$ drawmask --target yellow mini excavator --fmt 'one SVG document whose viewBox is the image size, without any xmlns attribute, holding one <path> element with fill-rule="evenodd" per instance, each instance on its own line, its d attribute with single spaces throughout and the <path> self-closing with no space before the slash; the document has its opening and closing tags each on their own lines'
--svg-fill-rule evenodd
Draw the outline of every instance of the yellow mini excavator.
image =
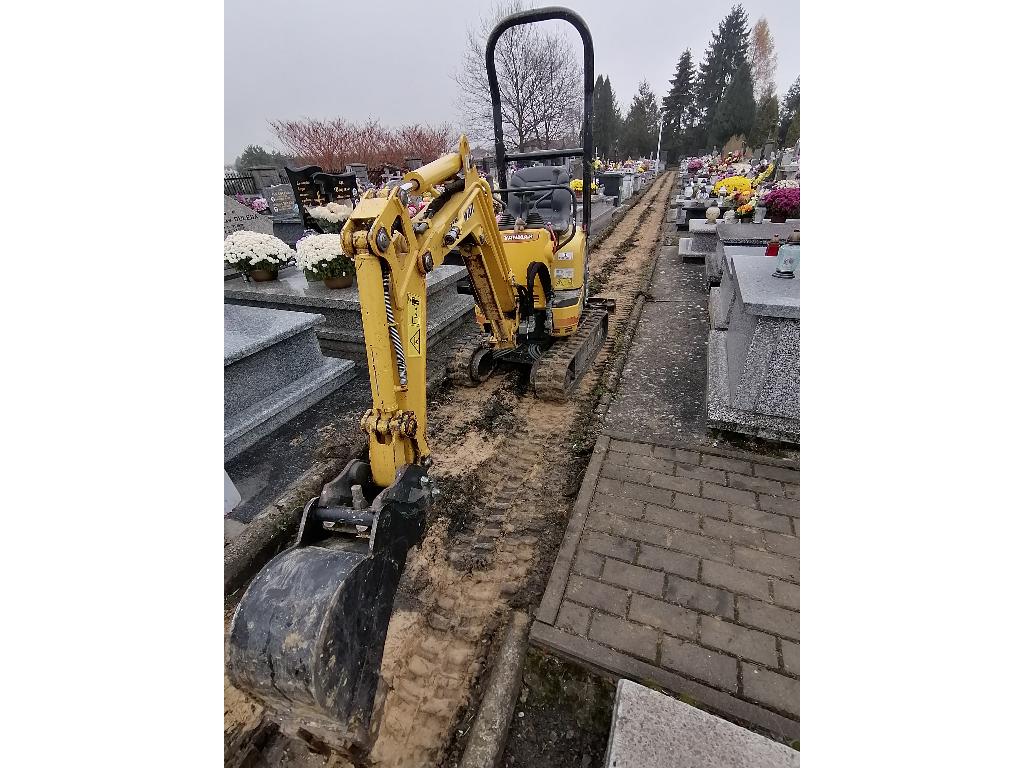
<svg viewBox="0 0 1024 768">
<path fill-rule="evenodd" d="M 341 232 L 342 249 L 355 260 L 373 403 L 359 421 L 368 438 L 370 461 L 354 460 L 305 507 L 295 544 L 272 559 L 254 578 L 238 605 L 229 630 L 226 663 L 230 681 L 263 703 L 287 734 L 352 752 L 368 743 L 382 655 L 396 590 L 409 550 L 422 540 L 427 509 L 440 492 L 428 473 L 432 463 L 426 435 L 426 275 L 454 249 L 462 256 L 484 339 L 458 353 L 450 366 L 457 382 L 470 385 L 483 381 L 500 362 L 529 365 L 536 396 L 564 400 L 593 360 L 607 334 L 609 304 L 587 298 L 587 247 L 593 155 L 592 142 L 593 44 L 587 25 L 575 12 L 562 8 L 544 8 L 513 14 L 496 25 L 487 43 L 486 64 L 492 97 L 500 203 L 470 162 L 468 141 L 462 136 L 457 151 L 406 174 L 398 186 L 364 194 Z M 499 36 L 512 27 L 552 19 L 567 20 L 581 33 L 584 51 L 584 117 L 582 149 L 505 153 L 494 52 Z M 540 162 L 582 155 L 583 197 L 580 217 L 565 168 Z M 535 164 L 506 177 L 506 163 Z M 409 205 L 426 196 L 432 200 L 412 216 Z"/>
</svg>

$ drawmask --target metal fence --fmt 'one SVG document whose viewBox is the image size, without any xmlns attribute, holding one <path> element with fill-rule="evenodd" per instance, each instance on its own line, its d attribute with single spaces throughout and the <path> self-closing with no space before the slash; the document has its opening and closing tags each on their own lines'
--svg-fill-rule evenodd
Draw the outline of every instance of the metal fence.
<svg viewBox="0 0 1024 768">
<path fill-rule="evenodd" d="M 237 175 L 225 175 L 224 180 L 224 194 L 231 196 L 238 194 L 247 195 L 253 195 L 258 194 L 254 178 L 252 176 Z"/>
</svg>

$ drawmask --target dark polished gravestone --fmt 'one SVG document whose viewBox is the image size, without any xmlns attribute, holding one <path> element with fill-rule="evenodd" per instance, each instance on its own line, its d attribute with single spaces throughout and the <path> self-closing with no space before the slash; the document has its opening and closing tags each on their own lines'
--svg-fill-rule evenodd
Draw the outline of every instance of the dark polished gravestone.
<svg viewBox="0 0 1024 768">
<path fill-rule="evenodd" d="M 331 202 L 343 203 L 354 208 L 359 203 L 359 193 L 356 175 L 351 173 L 339 174 L 325 172 L 318 166 L 307 166 L 297 169 L 288 168 L 287 173 L 291 184 L 294 197 L 297 202 L 303 226 L 307 229 L 322 233 L 322 229 L 318 222 L 308 214 L 308 208 L 326 205 Z"/>
<path fill-rule="evenodd" d="M 224 440 L 225 461 L 229 461 L 243 451 L 337 389 L 355 376 L 355 364 L 351 361 L 323 357 L 314 330 L 325 321 L 320 315 L 241 306 L 224 305 Z"/>
<path fill-rule="evenodd" d="M 708 346 L 707 423 L 709 427 L 783 442 L 800 443 L 800 278 L 780 279 L 772 277 L 777 259 L 765 257 L 760 246 L 727 246 L 725 255 L 726 269 L 720 286 L 712 289 L 709 296 L 709 312 L 712 326 Z"/>
<path fill-rule="evenodd" d="M 366 355 L 357 285 L 342 289 L 329 289 L 321 282 L 308 282 L 302 271 L 293 266 L 280 271 L 278 280 L 258 283 L 235 280 L 225 284 L 225 299 L 226 303 L 319 314 L 326 318 L 326 322 L 317 328 L 317 336 L 324 354 L 351 359 L 361 365 L 366 363 Z M 456 282 L 468 275 L 464 266 L 441 265 L 427 275 L 427 348 L 454 330 L 460 320 L 473 311 L 474 297 L 456 293 Z"/>
<path fill-rule="evenodd" d="M 291 184 L 276 184 L 265 189 L 266 198 L 273 216 L 274 234 L 293 248 L 306 230 L 302 218 L 299 213 Z"/>
</svg>

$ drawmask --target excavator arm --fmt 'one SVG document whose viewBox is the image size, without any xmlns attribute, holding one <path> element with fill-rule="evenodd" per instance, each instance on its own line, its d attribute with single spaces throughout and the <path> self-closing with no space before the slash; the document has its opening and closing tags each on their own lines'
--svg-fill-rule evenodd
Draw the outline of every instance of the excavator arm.
<svg viewBox="0 0 1024 768">
<path fill-rule="evenodd" d="M 401 465 L 422 463 L 429 455 L 426 437 L 426 276 L 453 249 L 461 250 L 477 303 L 489 323 L 495 350 L 516 347 L 521 296 L 502 246 L 489 185 L 470 164 L 468 140 L 462 136 L 458 150 L 405 175 L 401 186 L 364 194 L 341 233 L 343 251 L 355 260 L 373 403 L 360 423 L 368 435 L 373 482 L 382 488 L 392 484 Z M 411 196 L 430 193 L 440 185 L 443 192 L 413 217 L 407 207 Z"/>
<path fill-rule="evenodd" d="M 256 576 L 240 600 L 229 631 L 226 670 L 233 683 L 263 703 L 285 732 L 317 746 L 323 743 L 356 755 L 368 743 L 385 639 L 397 588 L 409 549 L 422 539 L 428 507 L 439 492 L 427 472 L 432 462 L 426 436 L 426 275 L 454 248 L 462 253 L 477 302 L 488 322 L 495 349 L 515 348 L 524 293 L 514 280 L 498 230 L 490 188 L 470 164 L 468 141 L 462 136 L 458 152 L 440 158 L 406 175 L 397 188 L 364 194 L 341 232 L 342 249 L 355 260 L 372 400 L 360 423 L 368 436 L 369 463 L 355 459 L 304 508 L 296 543 L 270 561 Z M 444 189 L 422 210 L 410 216 L 410 196 L 433 192 L 438 185 Z"/>
</svg>

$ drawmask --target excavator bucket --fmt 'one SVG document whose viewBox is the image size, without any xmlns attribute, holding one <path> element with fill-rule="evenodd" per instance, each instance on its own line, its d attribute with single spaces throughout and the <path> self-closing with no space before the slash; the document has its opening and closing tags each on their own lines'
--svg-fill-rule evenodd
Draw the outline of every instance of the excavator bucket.
<svg viewBox="0 0 1024 768">
<path fill-rule="evenodd" d="M 409 548 L 421 542 L 427 509 L 436 492 L 423 467 L 408 464 L 400 469 L 393 484 L 382 490 L 367 507 L 361 490 L 369 484 L 369 465 L 355 459 L 305 507 L 296 543 L 270 561 L 253 580 L 238 604 L 229 632 L 226 665 L 230 682 L 263 704 L 284 732 L 323 752 L 325 747 L 357 754 L 369 742 L 381 659 L 396 592 Z"/>
</svg>

